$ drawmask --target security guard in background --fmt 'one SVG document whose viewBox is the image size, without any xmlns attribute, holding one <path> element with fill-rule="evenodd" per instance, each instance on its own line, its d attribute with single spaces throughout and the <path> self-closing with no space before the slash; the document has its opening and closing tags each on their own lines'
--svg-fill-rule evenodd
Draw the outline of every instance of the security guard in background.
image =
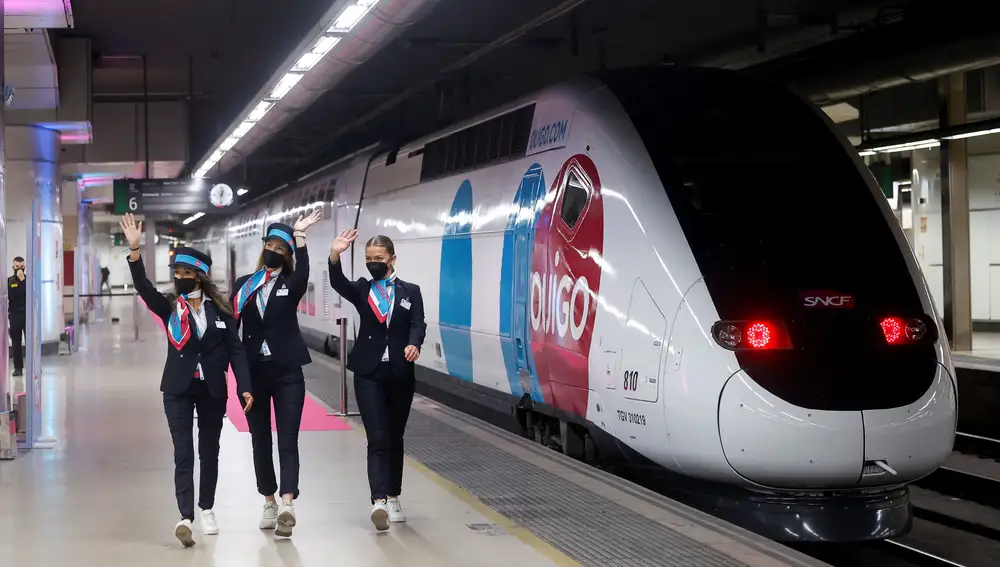
<svg viewBox="0 0 1000 567">
<path fill-rule="evenodd" d="M 23 376 L 23 338 L 25 333 L 26 317 L 26 290 L 25 261 L 23 257 L 18 256 L 13 259 L 13 275 L 8 278 L 8 307 L 9 329 L 14 367 L 13 376 Z"/>
<path fill-rule="evenodd" d="M 119 222 L 130 246 L 129 265 L 135 289 L 151 312 L 161 319 L 167 332 L 167 358 L 161 381 L 164 410 L 173 442 L 175 469 L 175 492 L 181 519 L 174 528 L 174 534 L 186 548 L 194 545 L 193 528 L 195 499 L 193 426 L 195 407 L 198 415 L 198 446 L 200 469 L 199 507 L 201 511 L 201 530 L 204 535 L 217 535 L 219 530 L 213 510 L 219 471 L 219 448 L 228 395 L 227 370 L 231 365 L 246 413 L 253 403 L 248 365 L 231 308 L 208 275 L 212 259 L 194 248 L 177 248 L 171 265 L 176 295 L 164 296 L 147 278 L 140 252 L 141 223 L 137 224 L 130 213 Z"/>
</svg>

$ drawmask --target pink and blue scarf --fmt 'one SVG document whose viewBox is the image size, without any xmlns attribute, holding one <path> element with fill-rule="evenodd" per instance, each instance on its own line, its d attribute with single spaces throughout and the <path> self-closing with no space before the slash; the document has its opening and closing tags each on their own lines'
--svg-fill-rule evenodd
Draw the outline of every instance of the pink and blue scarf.
<svg viewBox="0 0 1000 567">
<path fill-rule="evenodd" d="M 379 322 L 385 324 L 388 318 L 394 299 L 394 291 L 395 289 L 394 278 L 390 278 L 383 280 L 376 280 L 371 282 L 368 302 Z"/>
<path fill-rule="evenodd" d="M 191 327 L 189 315 L 190 309 L 185 296 L 182 295 L 177 297 L 177 305 L 179 309 L 175 309 L 169 318 L 167 332 L 169 341 L 178 351 L 182 350 L 190 338 L 191 332 Z"/>
<path fill-rule="evenodd" d="M 262 268 L 249 277 L 236 293 L 233 304 L 234 310 L 234 317 L 238 320 L 249 299 L 272 278 L 273 273 Z M 262 308 L 262 313 L 264 308 L 263 298 L 259 296 L 258 301 Z"/>
</svg>

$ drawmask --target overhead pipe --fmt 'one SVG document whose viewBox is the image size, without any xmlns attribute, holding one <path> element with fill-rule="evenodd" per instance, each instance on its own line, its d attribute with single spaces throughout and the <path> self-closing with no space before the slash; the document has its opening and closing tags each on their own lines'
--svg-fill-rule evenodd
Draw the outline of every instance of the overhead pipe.
<svg viewBox="0 0 1000 567">
<path fill-rule="evenodd" d="M 822 17 L 808 17 L 796 23 L 775 26 L 759 21 L 756 28 L 714 44 L 700 47 L 688 52 L 666 57 L 663 62 L 738 70 L 763 65 L 818 46 L 845 39 L 877 25 L 880 20 L 879 6 L 864 5 L 851 11 Z"/>
<path fill-rule="evenodd" d="M 752 71 L 783 82 L 821 105 L 842 101 L 887 88 L 929 81 L 956 72 L 965 72 L 1000 64 L 1000 35 L 995 24 L 987 18 L 970 21 L 964 17 L 966 12 L 955 5 L 943 12 L 918 3 L 908 7 L 899 22 L 878 25 L 852 35 L 846 39 L 834 41 L 775 60 L 750 67 Z M 953 0 L 958 4 L 963 4 L 962 0 Z"/>
<path fill-rule="evenodd" d="M 817 76 L 799 81 L 793 81 L 790 85 L 816 103 L 822 105 L 841 101 L 876 91 L 903 85 L 930 81 L 957 72 L 967 72 L 1000 64 L 1000 34 L 993 34 L 948 45 L 936 45 L 907 52 L 899 56 L 886 58 L 869 64 L 855 62 L 855 66 L 838 75 Z"/>
</svg>

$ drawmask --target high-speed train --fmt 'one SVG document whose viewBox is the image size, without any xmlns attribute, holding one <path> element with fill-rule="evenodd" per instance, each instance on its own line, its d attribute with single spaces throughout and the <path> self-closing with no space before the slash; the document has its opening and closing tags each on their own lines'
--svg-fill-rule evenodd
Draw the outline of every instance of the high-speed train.
<svg viewBox="0 0 1000 567">
<path fill-rule="evenodd" d="M 222 282 L 255 269 L 265 225 L 322 206 L 325 219 L 310 231 L 311 282 L 300 308 L 300 325 L 320 343 L 338 335 L 337 317 L 349 317 L 348 343 L 353 336 L 357 313 L 331 290 L 327 273 L 328 245 L 337 232 L 357 226 L 361 242 L 380 232 L 395 241 L 398 273 L 423 289 L 428 336 L 417 364 L 420 384 L 517 417 L 526 434 L 582 459 L 619 455 L 653 464 L 683 492 L 709 498 L 716 514 L 776 539 L 788 541 L 851 541 L 899 536 L 910 529 L 912 514 L 907 484 L 934 471 L 952 450 L 957 418 L 955 371 L 931 295 L 901 231 L 868 168 L 818 109 L 782 88 L 738 73 L 698 68 L 662 67 L 613 71 L 553 86 L 482 116 L 389 151 L 374 148 L 349 156 L 277 192 L 205 234 Z M 359 243 L 344 266 L 356 278 L 367 274 Z"/>
</svg>

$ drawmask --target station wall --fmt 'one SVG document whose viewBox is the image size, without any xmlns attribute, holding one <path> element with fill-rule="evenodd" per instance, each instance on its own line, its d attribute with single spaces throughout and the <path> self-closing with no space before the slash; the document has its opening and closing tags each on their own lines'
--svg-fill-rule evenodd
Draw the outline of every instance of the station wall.
<svg viewBox="0 0 1000 567">
<path fill-rule="evenodd" d="M 99 234 L 95 232 L 93 239 L 93 245 L 98 264 L 97 270 L 105 266 L 109 268 L 109 281 L 111 285 L 116 287 L 125 284 L 132 285 L 132 280 L 127 263 L 127 258 L 129 251 L 127 246 L 115 246 L 111 234 Z M 172 276 L 168 268 L 169 260 L 169 244 L 162 240 L 155 246 L 156 256 L 155 260 L 156 272 L 156 283 L 165 283 L 171 281 Z M 143 260 L 148 263 L 148 259 Z"/>
<path fill-rule="evenodd" d="M 968 175 L 970 210 L 970 247 L 972 310 L 973 321 L 988 321 L 1000 324 L 1000 153 L 969 155 L 968 162 Z M 913 151 L 912 220 L 911 244 L 925 275 L 939 311 L 943 309 L 943 262 L 939 151 L 934 148 Z"/>
</svg>

